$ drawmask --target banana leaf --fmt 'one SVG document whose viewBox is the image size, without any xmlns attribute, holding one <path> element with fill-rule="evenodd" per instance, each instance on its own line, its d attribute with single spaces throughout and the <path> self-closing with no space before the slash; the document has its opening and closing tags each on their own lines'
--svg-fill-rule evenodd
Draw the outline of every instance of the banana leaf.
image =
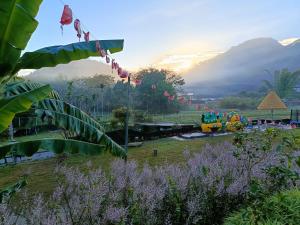
<svg viewBox="0 0 300 225">
<path fill-rule="evenodd" d="M 36 116 L 37 115 L 32 116 L 20 114 L 17 114 L 14 119 L 12 123 L 14 128 L 14 129 L 19 131 L 22 130 L 35 128 L 49 126 L 48 121 L 46 121 L 41 118 Z"/>
<path fill-rule="evenodd" d="M 35 106 L 35 111 L 38 116 L 42 118 L 48 118 L 52 124 L 58 127 L 62 128 L 75 134 L 80 137 L 85 141 L 97 144 L 105 145 L 107 150 L 111 152 L 114 156 L 122 156 L 126 155 L 125 150 L 104 133 L 103 127 L 96 121 L 91 117 L 76 107 L 62 101 L 53 99 L 45 99 Z"/>
<path fill-rule="evenodd" d="M 70 62 L 76 60 L 84 59 L 93 56 L 100 56 L 96 49 L 96 41 L 90 41 L 88 42 L 79 42 L 66 45 L 48 47 L 37 50 L 33 52 L 26 52 L 19 60 L 15 69 L 13 73 L 17 72 L 21 69 L 38 69 L 44 67 L 53 67 L 59 64 L 65 64 Z M 115 53 L 123 50 L 123 46 L 124 40 L 102 40 L 98 42 L 100 42 L 101 48 L 107 50 L 111 53 Z"/>
<path fill-rule="evenodd" d="M 42 84 L 34 82 L 22 80 L 19 81 L 11 82 L 5 85 L 5 96 L 13 96 L 17 95 L 39 88 L 43 86 Z M 52 90 L 47 97 L 50 98 L 56 99 L 60 99 L 60 97 L 58 93 L 54 90 Z"/>
<path fill-rule="evenodd" d="M 78 153 L 86 155 L 95 155 L 100 154 L 107 150 L 105 146 L 76 140 L 68 139 L 52 139 L 44 139 L 16 142 L 10 143 L 6 145 L 0 146 L 0 159 L 3 159 L 8 153 L 12 153 L 14 155 L 31 157 L 34 154 L 40 150 L 47 150 L 55 153 L 56 154 L 67 153 L 74 154 Z M 123 156 L 122 152 L 116 156 Z"/>
<path fill-rule="evenodd" d="M 11 196 L 22 189 L 24 187 L 27 185 L 27 182 L 25 178 L 23 178 L 16 182 L 16 183 L 5 188 L 0 191 L 0 203 L 4 203 L 6 200 L 10 199 Z"/>
<path fill-rule="evenodd" d="M 45 85 L 45 86 L 40 87 L 24 93 L 19 95 L 0 99 L 0 133 L 4 131 L 9 125 L 12 121 L 16 113 L 20 113 L 26 111 L 31 107 L 34 102 L 37 102 L 47 97 L 51 91 L 52 90 L 50 86 L 49 85 Z"/>
<path fill-rule="evenodd" d="M 90 116 L 78 108 L 66 102 L 60 100 L 54 99 L 43 99 L 45 100 L 39 102 L 37 106 L 35 106 L 36 112 L 40 117 L 45 116 L 47 116 L 51 118 L 55 116 L 55 113 L 58 113 L 67 115 L 75 118 L 87 124 L 88 125 L 92 126 L 97 129 L 104 132 L 104 128 L 95 120 Z"/>
<path fill-rule="evenodd" d="M 38 22 L 34 19 L 38 12 L 42 0 L 1 0 L 0 3 L 0 72 L 0 78 L 8 75 L 12 71 L 16 64 L 21 54 L 21 52 L 26 46 L 32 34 L 35 30 L 38 24 Z"/>
</svg>

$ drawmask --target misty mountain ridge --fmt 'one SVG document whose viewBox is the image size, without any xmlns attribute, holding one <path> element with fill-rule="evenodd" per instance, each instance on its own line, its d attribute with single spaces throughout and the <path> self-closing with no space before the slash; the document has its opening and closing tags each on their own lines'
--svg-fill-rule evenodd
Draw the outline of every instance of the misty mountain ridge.
<svg viewBox="0 0 300 225">
<path fill-rule="evenodd" d="M 273 78 L 266 70 L 272 73 L 276 70 L 280 70 L 286 68 L 292 71 L 300 69 L 300 41 L 299 39 L 291 44 L 284 46 L 277 41 L 271 38 L 258 38 L 246 41 L 211 59 L 200 63 L 187 73 L 183 75 L 186 82 L 185 89 L 186 91 L 207 96 L 219 96 L 236 94 L 242 91 L 256 91 L 261 85 L 261 81 L 265 79 L 271 80 Z M 53 83 L 57 81 L 66 81 L 79 79 L 93 76 L 96 74 L 101 74 L 112 75 L 116 80 L 118 77 L 116 73 L 112 74 L 110 65 L 94 60 L 86 59 L 84 60 L 74 61 L 68 64 L 61 64 L 51 68 L 43 68 L 35 71 L 27 76 L 26 79 L 44 83 Z"/>
<path fill-rule="evenodd" d="M 117 74 L 114 72 L 112 75 L 112 70 L 110 65 L 98 61 L 87 59 L 75 61 L 67 64 L 60 64 L 55 67 L 48 67 L 36 70 L 30 74 L 25 77 L 26 79 L 38 82 L 45 83 L 53 83 L 59 81 L 67 81 L 80 79 L 94 76 L 96 74 L 106 75 L 110 75 L 117 79 Z"/>
<path fill-rule="evenodd" d="M 221 95 L 235 94 L 241 91 L 254 91 L 261 86 L 261 81 L 265 79 L 272 80 L 272 76 L 265 70 L 272 72 L 286 68 L 292 71 L 300 69 L 300 40 L 297 40 L 291 44 L 286 46 L 281 45 L 279 42 L 271 38 L 257 38 L 242 43 L 229 49 L 229 50 L 209 60 L 202 62 L 196 66 L 184 76 L 186 83 L 186 91 L 192 91 L 198 94 L 214 96 Z"/>
</svg>

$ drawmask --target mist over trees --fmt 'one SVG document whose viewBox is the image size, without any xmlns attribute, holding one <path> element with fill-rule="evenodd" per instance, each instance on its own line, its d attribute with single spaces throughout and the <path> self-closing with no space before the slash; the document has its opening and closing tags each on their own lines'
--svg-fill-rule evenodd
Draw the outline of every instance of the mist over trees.
<svg viewBox="0 0 300 225">
<path fill-rule="evenodd" d="M 103 112 L 110 112 L 115 109 L 125 106 L 127 103 L 127 90 L 128 86 L 127 81 L 123 80 L 114 81 L 114 79 L 111 75 L 95 74 L 93 77 L 78 79 L 70 81 L 66 80 L 56 80 L 51 83 L 54 89 L 58 91 L 63 98 L 67 100 L 72 104 L 81 108 L 91 114 L 99 115 Z M 175 73 L 167 70 L 160 70 L 152 68 L 144 69 L 133 75 L 130 87 L 130 106 L 135 110 L 143 110 L 152 113 L 170 113 L 177 112 L 181 106 L 177 98 L 178 97 L 178 93 L 182 91 L 182 87 L 185 83 L 183 78 Z M 172 100 L 164 95 L 166 91 L 172 98 Z"/>
</svg>

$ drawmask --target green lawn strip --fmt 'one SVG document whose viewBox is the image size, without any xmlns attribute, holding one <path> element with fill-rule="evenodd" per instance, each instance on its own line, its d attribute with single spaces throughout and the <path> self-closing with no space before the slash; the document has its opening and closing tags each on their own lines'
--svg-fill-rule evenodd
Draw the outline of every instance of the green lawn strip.
<svg viewBox="0 0 300 225">
<path fill-rule="evenodd" d="M 167 164 L 180 163 L 184 162 L 183 151 L 188 150 L 192 153 L 199 152 L 205 144 L 216 144 L 232 140 L 232 135 L 228 136 L 212 137 L 181 141 L 168 138 L 152 141 L 145 142 L 141 147 L 131 148 L 129 150 L 128 160 L 134 160 L 141 166 L 146 163 L 152 166 Z M 39 192 L 41 193 L 50 194 L 56 185 L 55 176 L 53 172 L 58 162 L 58 157 L 40 161 L 22 163 L 17 165 L 0 168 L 0 189 L 15 182 L 25 173 L 29 172 L 28 185 L 27 187 L 30 193 L 35 193 Z M 116 158 L 107 153 L 95 156 L 75 155 L 69 156 L 64 162 L 65 165 L 73 167 L 77 167 L 83 170 L 87 170 L 87 162 L 91 161 L 94 169 L 100 167 L 105 171 L 109 171 L 111 162 L 117 158 Z M 300 136 L 300 129 L 294 129 L 296 130 L 288 131 Z M 153 157 L 153 149 L 158 149 L 158 153 L 157 157 Z M 284 135 L 287 132 L 283 132 Z"/>
<path fill-rule="evenodd" d="M 143 146 L 135 148 L 130 148 L 129 153 L 128 160 L 134 160 L 138 162 L 141 167 L 145 162 L 152 166 L 159 165 L 166 163 L 179 163 L 184 161 L 183 154 L 184 149 L 188 149 L 192 152 L 199 152 L 202 146 L 208 143 L 212 143 L 221 142 L 227 139 L 227 140 L 231 138 L 231 136 L 223 137 L 209 138 L 205 138 L 186 141 L 179 141 L 168 138 L 154 141 L 145 142 Z M 39 192 L 47 194 L 51 193 L 56 185 L 55 178 L 53 172 L 58 162 L 57 158 L 50 159 L 39 161 L 22 163 L 17 165 L 0 168 L 0 189 L 15 182 L 25 173 L 29 173 L 27 190 L 28 189 L 30 193 L 35 193 Z M 70 156 L 64 161 L 64 165 L 78 167 L 83 170 L 87 169 L 87 162 L 91 161 L 94 168 L 101 168 L 106 171 L 109 171 L 110 165 L 113 160 L 118 159 L 108 154 L 104 154 L 96 156 L 92 156 L 76 155 Z M 153 157 L 153 145 L 158 149 L 158 157 Z"/>
<path fill-rule="evenodd" d="M 201 116 L 205 111 L 182 111 L 176 114 L 160 115 L 149 116 L 152 118 L 154 122 L 162 122 L 160 121 L 179 123 L 195 123 L 200 124 Z M 271 119 L 271 112 L 266 110 L 244 110 L 242 111 L 234 109 L 223 109 L 225 110 L 220 109 L 216 111 L 225 112 L 235 111 L 237 112 L 244 116 L 249 117 L 253 119 Z M 285 119 L 290 118 L 290 110 L 275 110 L 274 113 L 274 119 Z"/>
</svg>

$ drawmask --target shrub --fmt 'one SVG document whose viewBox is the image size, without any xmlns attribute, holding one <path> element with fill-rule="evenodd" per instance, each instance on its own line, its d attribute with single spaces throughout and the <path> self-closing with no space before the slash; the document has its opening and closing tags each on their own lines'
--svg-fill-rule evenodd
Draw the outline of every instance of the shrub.
<svg viewBox="0 0 300 225">
<path fill-rule="evenodd" d="M 126 117 L 127 112 L 127 108 L 125 107 L 120 107 L 122 108 L 115 109 L 112 111 L 113 117 L 111 120 L 111 125 L 114 129 L 115 128 L 119 126 L 123 128 L 125 127 Z"/>
<path fill-rule="evenodd" d="M 135 110 L 132 112 L 133 116 L 134 123 L 143 122 L 153 122 L 152 118 L 147 112 L 140 110 Z"/>
<path fill-rule="evenodd" d="M 298 188 L 297 190 L 293 190 L 280 193 L 266 199 L 258 209 L 253 207 L 249 207 L 241 210 L 230 217 L 226 219 L 225 225 L 237 225 L 244 224 L 242 225 L 263 224 L 282 225 L 287 224 L 292 225 L 296 225 L 300 224 L 300 191 Z"/>
<path fill-rule="evenodd" d="M 268 174 L 268 169 L 278 165 L 282 158 L 280 151 L 274 151 L 271 143 L 276 134 L 275 130 L 269 130 L 264 133 L 256 133 L 244 135 L 240 134 L 234 138 L 235 144 L 225 143 L 216 146 L 206 145 L 201 152 L 194 154 L 184 151 L 186 162 L 182 165 L 167 165 L 151 168 L 147 164 L 140 170 L 136 162 L 130 161 L 117 160 L 112 163 L 110 173 L 105 173 L 100 169 L 84 173 L 75 168 L 57 167 L 56 174 L 58 181 L 58 186 L 50 199 L 44 199 L 38 195 L 32 200 L 26 196 L 17 210 L 3 205 L 0 209 L 0 218 L 6 221 L 19 215 L 30 224 L 130 224 L 134 225 L 143 224 L 148 225 L 172 224 L 176 225 L 187 224 L 222 224 L 225 217 L 242 206 L 246 203 L 259 201 L 272 193 L 270 178 L 272 174 Z M 294 183 L 287 179 L 277 184 L 289 189 L 292 184 L 299 188 L 299 183 L 293 179 Z M 288 168 L 295 171 L 293 167 Z M 282 188 L 274 188 L 278 190 Z"/>
</svg>

